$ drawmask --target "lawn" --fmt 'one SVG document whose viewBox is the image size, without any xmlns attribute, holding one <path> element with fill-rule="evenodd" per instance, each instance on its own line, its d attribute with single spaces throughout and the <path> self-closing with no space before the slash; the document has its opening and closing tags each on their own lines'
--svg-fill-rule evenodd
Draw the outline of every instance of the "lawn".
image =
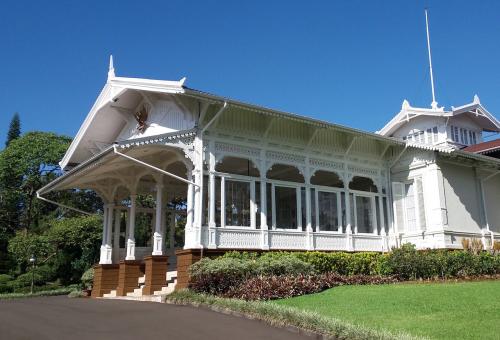
<svg viewBox="0 0 500 340">
<path fill-rule="evenodd" d="M 337 287 L 320 293 L 276 301 L 275 303 L 307 310 L 315 311 L 323 315 L 328 316 L 373 328 L 397 331 L 404 331 L 411 334 L 429 337 L 435 339 L 500 339 L 500 281 L 481 281 L 483 282 L 402 284 L 373 286 L 347 286 Z"/>
</svg>

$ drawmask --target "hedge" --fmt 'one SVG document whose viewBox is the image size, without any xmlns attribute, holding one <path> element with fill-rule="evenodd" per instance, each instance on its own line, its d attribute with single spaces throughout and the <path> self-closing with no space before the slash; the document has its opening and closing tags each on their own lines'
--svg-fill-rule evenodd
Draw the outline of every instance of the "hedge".
<svg viewBox="0 0 500 340">
<path fill-rule="evenodd" d="M 376 284 L 382 281 L 375 278 L 383 277 L 393 281 L 440 279 L 475 277 L 500 274 L 500 254 L 494 254 L 484 251 L 477 254 L 468 251 L 431 250 L 417 251 L 412 244 L 406 244 L 386 254 L 376 253 L 316 252 L 266 252 L 261 254 L 245 252 L 229 252 L 221 257 L 214 259 L 205 258 L 191 266 L 190 272 L 191 280 L 189 287 L 195 291 L 222 296 L 249 298 L 245 292 L 252 289 L 251 284 L 268 288 L 260 290 L 261 294 L 253 293 L 251 299 L 264 299 L 300 295 L 304 293 L 320 291 L 334 285 L 329 275 L 333 273 L 344 280 L 344 284 L 356 284 L 356 280 L 348 280 L 347 277 L 373 277 Z M 283 286 L 266 284 L 266 280 L 270 282 L 281 282 Z M 279 290 L 286 293 L 274 293 L 273 290 Z M 307 288 L 306 283 L 314 288 Z"/>
</svg>

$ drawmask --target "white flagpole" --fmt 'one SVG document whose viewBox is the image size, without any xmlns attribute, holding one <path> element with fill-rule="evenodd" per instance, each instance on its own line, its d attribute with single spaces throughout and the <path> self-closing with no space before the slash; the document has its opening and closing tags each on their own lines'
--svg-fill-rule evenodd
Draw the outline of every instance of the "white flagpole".
<svg viewBox="0 0 500 340">
<path fill-rule="evenodd" d="M 426 7 L 425 11 L 426 25 L 427 40 L 428 52 L 429 63 L 430 75 L 431 84 L 432 96 L 432 101 L 431 105 L 432 109 L 436 109 L 438 108 L 437 103 L 435 97 L 434 80 L 433 76 L 432 59 L 431 55 L 430 36 L 429 32 L 428 15 L 428 11 Z"/>
</svg>

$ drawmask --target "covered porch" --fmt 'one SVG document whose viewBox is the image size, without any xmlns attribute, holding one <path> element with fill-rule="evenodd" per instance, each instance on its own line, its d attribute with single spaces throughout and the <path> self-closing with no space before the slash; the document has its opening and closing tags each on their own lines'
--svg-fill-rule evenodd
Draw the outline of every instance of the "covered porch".
<svg viewBox="0 0 500 340">
<path fill-rule="evenodd" d="M 103 228 L 99 263 L 94 267 L 95 273 L 93 296 L 100 297 L 109 294 L 116 296 L 134 296 L 149 295 L 169 289 L 173 290 L 176 277 L 176 251 L 183 248 L 186 223 L 193 214 L 193 202 L 187 199 L 188 187 L 195 186 L 191 180 L 192 164 L 183 151 L 183 146 L 193 138 L 194 134 L 189 131 L 177 134 L 168 134 L 163 144 L 149 145 L 139 140 L 132 144 L 116 144 L 106 149 L 68 172 L 38 192 L 40 198 L 56 204 L 50 198 L 50 192 L 56 190 L 93 190 L 103 199 Z"/>
</svg>

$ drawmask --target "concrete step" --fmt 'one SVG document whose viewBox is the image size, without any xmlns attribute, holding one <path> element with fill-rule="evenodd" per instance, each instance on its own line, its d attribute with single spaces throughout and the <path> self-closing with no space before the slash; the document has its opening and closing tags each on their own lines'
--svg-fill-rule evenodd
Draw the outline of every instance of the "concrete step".
<svg viewBox="0 0 500 340">
<path fill-rule="evenodd" d="M 175 284 L 170 284 L 166 287 L 161 287 L 163 288 L 159 291 L 155 291 L 154 294 L 154 295 L 158 296 L 163 295 L 168 295 L 174 292 L 175 288 Z"/>
<path fill-rule="evenodd" d="M 168 271 L 166 274 L 166 278 L 167 282 L 172 281 L 175 279 L 176 281 L 177 275 L 177 271 Z"/>
<path fill-rule="evenodd" d="M 150 302 L 156 302 L 160 303 L 165 301 L 165 296 L 163 295 L 145 295 L 141 296 L 122 296 L 110 297 L 106 299 L 123 300 L 135 301 Z"/>
<path fill-rule="evenodd" d="M 110 293 L 106 294 L 103 295 L 104 298 L 110 298 L 118 296 L 115 294 L 117 293 L 116 290 L 111 290 Z"/>
<path fill-rule="evenodd" d="M 139 297 L 143 296 L 143 288 L 141 287 L 142 288 L 137 288 L 132 292 L 127 293 L 127 296 L 130 297 Z"/>
</svg>

